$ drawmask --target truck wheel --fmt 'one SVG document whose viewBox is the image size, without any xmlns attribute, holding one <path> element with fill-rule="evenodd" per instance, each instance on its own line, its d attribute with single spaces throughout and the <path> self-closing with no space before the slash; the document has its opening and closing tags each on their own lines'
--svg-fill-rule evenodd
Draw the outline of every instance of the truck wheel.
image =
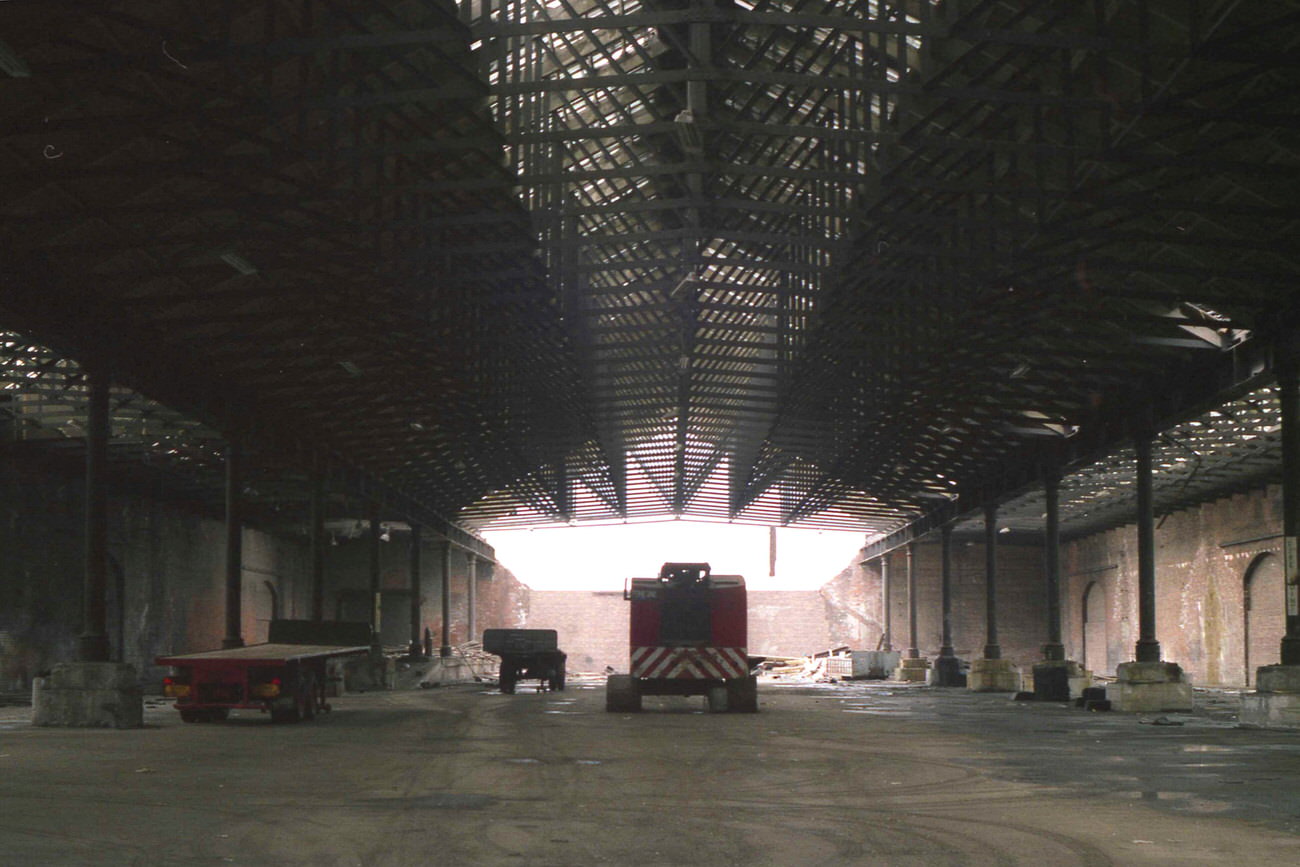
<svg viewBox="0 0 1300 867">
<path fill-rule="evenodd" d="M 751 675 L 746 677 L 728 681 L 727 688 L 728 711 L 736 713 L 754 713 L 758 712 L 757 693 L 757 678 Z"/>
<path fill-rule="evenodd" d="M 563 691 L 565 687 L 565 672 L 561 670 L 551 676 L 549 685 L 552 691 Z"/>
<path fill-rule="evenodd" d="M 229 715 L 229 709 L 224 707 L 212 708 L 208 710 L 207 717 L 207 721 L 218 722 L 227 720 Z"/>
<path fill-rule="evenodd" d="M 516 668 L 514 664 L 503 661 L 501 664 L 499 678 L 501 692 L 505 694 L 513 694 L 515 691 L 517 672 Z"/>
<path fill-rule="evenodd" d="M 640 712 L 642 705 L 640 692 L 636 681 L 629 675 L 611 675 L 607 678 L 606 697 L 606 711 L 619 713 L 634 712 Z"/>
<path fill-rule="evenodd" d="M 712 713 L 719 713 L 726 712 L 729 708 L 728 698 L 729 700 L 728 690 L 726 686 L 712 686 L 708 688 L 706 695 L 708 710 Z"/>
<path fill-rule="evenodd" d="M 301 691 L 301 706 L 299 710 L 299 714 L 302 720 L 312 720 L 316 717 L 317 692 L 315 676 L 313 672 L 308 671 L 302 678 Z"/>
<path fill-rule="evenodd" d="M 271 705 L 270 712 L 271 722 L 276 724 L 293 723 L 299 721 L 299 710 L 298 701 L 292 697 L 286 700 L 278 700 Z"/>
<path fill-rule="evenodd" d="M 188 723 L 197 723 L 204 717 L 201 710 L 194 708 L 182 708 L 180 711 L 180 716 L 183 722 Z"/>
</svg>

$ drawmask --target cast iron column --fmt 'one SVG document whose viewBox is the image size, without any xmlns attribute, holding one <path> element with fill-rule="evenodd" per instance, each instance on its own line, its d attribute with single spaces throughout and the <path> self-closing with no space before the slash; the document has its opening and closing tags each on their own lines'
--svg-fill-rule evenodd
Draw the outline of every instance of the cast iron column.
<svg viewBox="0 0 1300 867">
<path fill-rule="evenodd" d="M 409 555 L 410 587 L 410 639 L 409 656 L 414 657 L 423 657 L 421 602 L 421 526 L 413 523 L 410 526 L 410 548 Z"/>
<path fill-rule="evenodd" d="M 1046 594 L 1048 620 L 1047 627 L 1047 641 L 1043 647 L 1043 658 L 1047 661 L 1064 661 L 1065 655 L 1061 634 L 1059 541 L 1058 497 L 1059 491 L 1059 472 L 1053 465 L 1044 471 L 1044 489 L 1046 505 L 1046 517 L 1044 535 Z"/>
<path fill-rule="evenodd" d="M 883 633 L 882 638 L 882 650 L 888 652 L 892 650 L 891 637 L 891 623 L 890 600 L 891 581 L 889 557 L 887 552 L 880 558 L 881 570 L 882 616 Z"/>
<path fill-rule="evenodd" d="M 1136 644 L 1135 657 L 1137 662 L 1160 662 L 1161 650 L 1156 635 L 1156 582 L 1152 477 L 1152 444 L 1149 436 L 1138 436 L 1135 441 L 1136 463 L 1138 591 L 1139 603 L 1139 637 Z"/>
<path fill-rule="evenodd" d="M 1286 628 L 1281 644 L 1280 662 L 1284 665 L 1300 665 L 1300 558 L 1297 551 L 1297 538 L 1300 534 L 1300 374 L 1296 348 L 1288 346 L 1278 353 L 1278 386 L 1280 401 L 1282 448 L 1282 519 L 1284 539 L 1284 580 Z"/>
<path fill-rule="evenodd" d="M 935 661 L 933 684 L 943 687 L 965 686 L 965 680 L 961 673 L 960 663 L 955 654 L 952 638 L 952 542 L 952 525 L 946 525 L 941 528 L 941 611 L 942 625 L 941 646 L 939 654 Z"/>
<path fill-rule="evenodd" d="M 955 656 L 952 644 L 951 613 L 951 540 L 952 530 L 950 525 L 946 525 L 941 528 L 941 602 L 942 624 L 942 642 L 939 655 L 942 658 Z"/>
<path fill-rule="evenodd" d="M 232 435 L 228 441 L 225 464 L 226 472 L 226 531 L 225 594 L 226 598 L 225 635 L 222 644 L 223 648 L 243 647 L 241 615 L 242 609 L 242 536 L 243 456 L 241 446 L 237 435 Z"/>
<path fill-rule="evenodd" d="M 382 654 L 382 600 L 380 554 L 380 536 L 382 532 L 378 503 L 373 503 L 371 510 L 371 516 L 369 520 L 369 584 L 372 603 L 371 608 L 371 655 L 377 657 Z"/>
<path fill-rule="evenodd" d="M 986 643 L 983 653 L 983 659 L 1001 659 L 1001 653 L 997 630 L 997 506 L 992 504 L 985 504 L 984 511 L 985 562 L 986 592 Z"/>
<path fill-rule="evenodd" d="M 909 641 L 908 658 L 916 659 L 920 657 L 917 639 L 917 588 L 915 558 L 915 542 L 909 542 L 906 547 L 906 570 L 909 625 Z"/>
<path fill-rule="evenodd" d="M 450 657 L 452 653 L 450 643 L 450 586 L 452 551 L 451 542 L 445 542 L 442 547 L 442 578 L 440 599 L 441 619 L 440 642 L 439 656 L 444 657 Z"/>
<path fill-rule="evenodd" d="M 324 519 L 324 481 L 320 466 L 321 462 L 318 454 L 313 457 L 313 465 L 311 477 L 310 510 L 311 584 L 311 620 L 322 621 L 324 617 L 324 568 L 325 546 Z"/>
<path fill-rule="evenodd" d="M 110 435 L 109 380 L 107 369 L 98 364 L 86 366 L 89 400 L 86 439 L 86 485 L 83 608 L 83 630 L 79 638 L 79 659 L 85 662 L 107 662 L 111 658 L 106 626 L 107 533 L 107 479 L 106 474 L 107 446 Z"/>
<path fill-rule="evenodd" d="M 467 622 L 468 640 L 473 641 L 477 633 L 476 599 L 477 557 L 473 552 L 467 552 Z"/>
</svg>

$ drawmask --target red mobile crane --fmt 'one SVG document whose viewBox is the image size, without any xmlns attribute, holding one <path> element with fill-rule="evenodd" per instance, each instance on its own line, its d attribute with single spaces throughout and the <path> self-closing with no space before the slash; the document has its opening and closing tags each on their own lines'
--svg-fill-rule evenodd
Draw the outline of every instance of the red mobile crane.
<svg viewBox="0 0 1300 867">
<path fill-rule="evenodd" d="M 606 710 L 613 712 L 640 711 L 642 695 L 706 695 L 710 711 L 757 712 L 756 678 L 750 672 L 753 662 L 747 653 L 747 604 L 744 578 L 736 575 L 712 575 L 708 563 L 664 563 L 657 578 L 632 578 L 625 584 L 624 599 L 631 602 L 630 631 L 630 674 L 614 674 L 607 679 Z"/>
</svg>

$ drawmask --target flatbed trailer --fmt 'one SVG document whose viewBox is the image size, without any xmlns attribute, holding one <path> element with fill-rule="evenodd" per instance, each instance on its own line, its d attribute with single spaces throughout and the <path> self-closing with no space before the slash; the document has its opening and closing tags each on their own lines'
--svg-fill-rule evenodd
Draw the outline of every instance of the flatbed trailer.
<svg viewBox="0 0 1300 867">
<path fill-rule="evenodd" d="M 502 629 L 485 629 L 483 640 L 483 651 L 500 656 L 499 685 L 502 693 L 513 694 L 518 680 L 537 679 L 552 691 L 565 689 L 567 654 L 558 648 L 557 631 L 550 629 Z"/>
<path fill-rule="evenodd" d="M 155 658 L 156 664 L 170 666 L 173 673 L 164 680 L 164 695 L 176 699 L 174 706 L 185 722 L 212 722 L 226 719 L 231 709 L 254 709 L 269 713 L 272 722 L 292 722 L 313 719 L 317 713 L 331 710 L 326 698 L 329 660 L 364 654 L 370 650 L 368 623 L 273 621 L 268 643 Z"/>
</svg>

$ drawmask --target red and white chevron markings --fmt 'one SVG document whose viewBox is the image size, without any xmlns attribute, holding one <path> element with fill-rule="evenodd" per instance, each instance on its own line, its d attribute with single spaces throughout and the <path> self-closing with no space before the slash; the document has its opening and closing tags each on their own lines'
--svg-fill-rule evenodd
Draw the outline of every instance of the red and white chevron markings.
<svg viewBox="0 0 1300 867">
<path fill-rule="evenodd" d="M 745 648 L 727 647 L 685 647 L 639 646 L 631 649 L 631 673 L 633 677 L 662 679 L 666 678 L 695 679 L 728 679 L 745 677 L 748 673 L 747 653 Z"/>
</svg>

